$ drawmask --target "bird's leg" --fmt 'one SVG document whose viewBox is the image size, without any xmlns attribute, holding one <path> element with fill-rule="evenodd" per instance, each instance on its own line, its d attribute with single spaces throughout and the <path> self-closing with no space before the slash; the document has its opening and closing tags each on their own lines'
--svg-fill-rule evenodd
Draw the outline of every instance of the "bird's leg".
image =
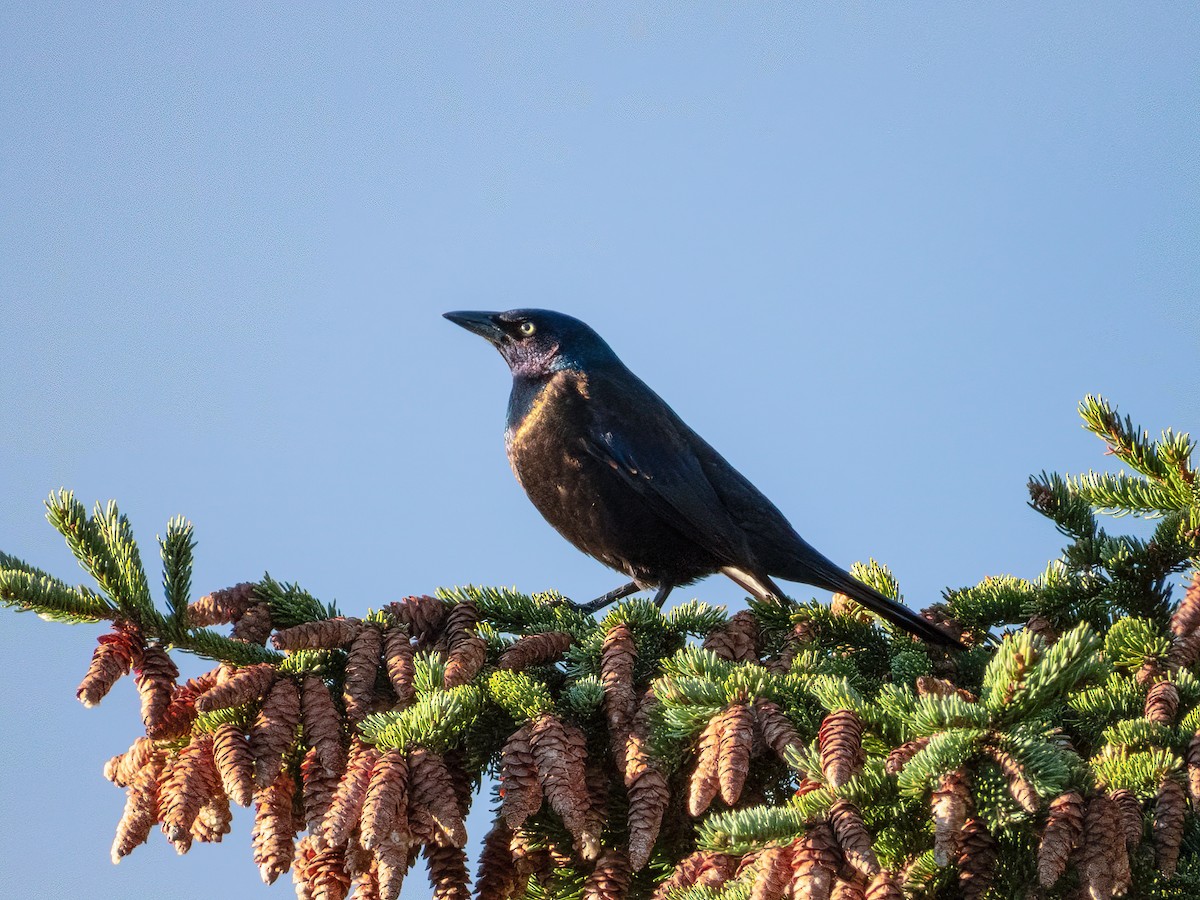
<svg viewBox="0 0 1200 900">
<path fill-rule="evenodd" d="M 663 583 L 658 589 L 654 599 L 654 602 L 657 607 L 661 609 L 674 586 L 669 583 Z"/>
<path fill-rule="evenodd" d="M 624 598 L 636 592 L 640 589 L 636 582 L 630 582 L 604 594 L 590 602 L 582 604 L 576 604 L 576 608 L 583 612 L 590 614 L 595 612 L 614 602 Z"/>
</svg>

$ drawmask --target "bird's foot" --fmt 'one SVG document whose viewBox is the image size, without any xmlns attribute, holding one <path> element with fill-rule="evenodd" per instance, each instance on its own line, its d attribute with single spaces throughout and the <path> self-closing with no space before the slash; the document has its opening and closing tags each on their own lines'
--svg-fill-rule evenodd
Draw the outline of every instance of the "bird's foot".
<svg viewBox="0 0 1200 900">
<path fill-rule="evenodd" d="M 630 582 L 622 586 L 606 593 L 588 603 L 574 604 L 577 609 L 589 615 L 607 606 L 636 592 L 640 589 L 636 582 Z"/>
</svg>

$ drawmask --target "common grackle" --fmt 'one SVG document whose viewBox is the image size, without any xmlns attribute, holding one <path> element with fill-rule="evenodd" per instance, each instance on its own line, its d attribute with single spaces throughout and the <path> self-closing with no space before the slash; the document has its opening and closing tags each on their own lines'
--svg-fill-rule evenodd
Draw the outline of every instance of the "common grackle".
<svg viewBox="0 0 1200 900">
<path fill-rule="evenodd" d="M 491 342 L 507 362 L 513 375 L 505 435 L 509 461 L 520 484 L 548 522 L 579 549 L 631 578 L 631 582 L 581 607 L 589 612 L 644 588 L 657 587 L 656 602 L 661 606 L 672 589 L 720 571 L 760 600 L 785 598 L 772 576 L 845 594 L 892 623 L 933 644 L 958 645 L 958 641 L 942 629 L 843 571 L 801 538 L 778 509 L 621 362 L 604 340 L 589 326 L 573 317 L 547 310 L 522 309 L 505 312 L 447 312 L 444 317 Z"/>
</svg>

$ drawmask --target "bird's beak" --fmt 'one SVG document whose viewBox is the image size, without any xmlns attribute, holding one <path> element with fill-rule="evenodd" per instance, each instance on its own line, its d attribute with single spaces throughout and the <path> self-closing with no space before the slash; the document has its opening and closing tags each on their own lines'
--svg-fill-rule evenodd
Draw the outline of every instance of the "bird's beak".
<svg viewBox="0 0 1200 900">
<path fill-rule="evenodd" d="M 469 331 L 482 337 L 494 344 L 498 344 L 504 336 L 504 332 L 498 325 L 496 319 L 497 313 L 478 311 L 456 311 L 443 314 L 445 318 Z"/>
</svg>

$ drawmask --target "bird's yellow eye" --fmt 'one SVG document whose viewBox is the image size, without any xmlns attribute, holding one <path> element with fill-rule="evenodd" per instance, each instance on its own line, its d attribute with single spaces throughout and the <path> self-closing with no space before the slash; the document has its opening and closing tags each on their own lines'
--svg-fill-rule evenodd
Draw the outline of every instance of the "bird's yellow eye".
<svg viewBox="0 0 1200 900">
<path fill-rule="evenodd" d="M 522 335 L 527 337 L 533 335 L 536 331 L 536 325 L 530 321 L 524 321 L 519 326 L 519 330 Z"/>
</svg>

